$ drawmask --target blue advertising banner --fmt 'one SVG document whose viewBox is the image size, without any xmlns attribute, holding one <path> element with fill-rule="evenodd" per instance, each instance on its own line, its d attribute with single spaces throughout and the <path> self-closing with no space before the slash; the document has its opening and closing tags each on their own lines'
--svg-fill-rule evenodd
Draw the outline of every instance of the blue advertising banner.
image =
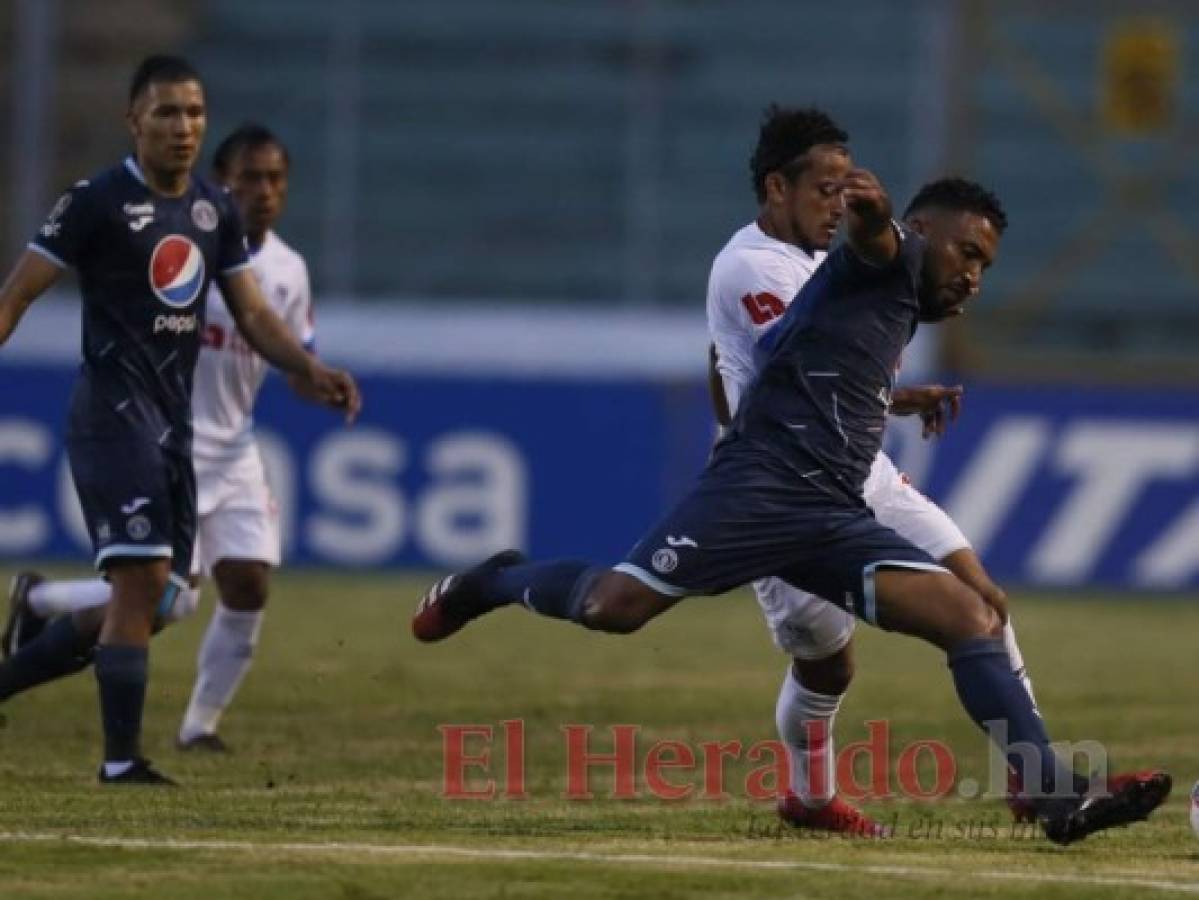
<svg viewBox="0 0 1199 900">
<path fill-rule="evenodd" d="M 616 561 L 702 466 L 711 438 L 705 397 L 696 385 L 616 380 L 603 381 L 387 376 L 360 378 L 366 403 L 359 422 L 347 429 L 335 415 L 295 399 L 279 377 L 268 378 L 255 415 L 269 478 L 281 508 L 287 558 L 302 563 L 359 566 L 460 566 L 502 547 L 515 546 L 540 555 L 585 555 Z M 71 485 L 60 436 L 74 371 L 64 366 L 0 366 L 0 558 L 90 557 L 90 548 Z"/>
<path fill-rule="evenodd" d="M 539 557 L 580 556 L 615 562 L 695 476 L 708 451 L 713 430 L 703 386 L 694 380 L 442 377 L 378 374 L 362 378 L 367 407 L 354 428 L 293 398 L 278 378 L 268 379 L 258 411 L 261 444 L 283 517 L 287 557 L 300 564 L 459 567 L 499 547 L 518 546 Z M 995 577 L 1006 583 L 1177 589 L 1199 587 L 1199 392 L 1017 389 L 968 386 L 963 417 L 940 442 L 923 442 L 907 427 L 892 428 L 888 445 L 898 465 L 949 511 L 978 548 Z M 86 558 L 91 555 L 61 447 L 61 427 L 73 372 L 63 365 L 0 366 L 0 558 Z"/>
</svg>

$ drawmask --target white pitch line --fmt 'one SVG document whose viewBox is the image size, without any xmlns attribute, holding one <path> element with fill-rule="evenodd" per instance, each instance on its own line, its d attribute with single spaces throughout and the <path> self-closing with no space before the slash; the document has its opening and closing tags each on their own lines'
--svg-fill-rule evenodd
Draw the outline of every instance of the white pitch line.
<svg viewBox="0 0 1199 900">
<path fill-rule="evenodd" d="M 1104 876 L 1079 873 L 1056 873 L 1008 872 L 993 870 L 955 870 L 950 868 L 886 865 L 861 865 L 789 860 L 764 860 L 667 855 L 483 848 L 437 845 L 395 845 L 343 842 L 307 842 L 303 843 L 129 838 L 33 833 L 0 833 L 0 843 L 59 843 L 95 847 L 165 850 L 222 850 L 277 853 L 320 854 L 343 852 L 396 857 L 450 857 L 485 860 L 522 860 L 649 865 L 653 866 L 795 871 L 815 871 L 895 877 L 932 878 L 960 878 L 964 876 L 991 880 L 1030 883 L 1144 888 L 1148 890 L 1199 895 L 1199 882 L 1182 882 L 1139 877 Z"/>
</svg>

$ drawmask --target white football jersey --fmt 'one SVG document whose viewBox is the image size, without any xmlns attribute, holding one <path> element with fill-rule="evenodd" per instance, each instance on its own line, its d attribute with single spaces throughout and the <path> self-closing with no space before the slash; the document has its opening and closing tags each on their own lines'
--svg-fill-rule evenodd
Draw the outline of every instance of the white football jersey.
<svg viewBox="0 0 1199 900">
<path fill-rule="evenodd" d="M 240 334 L 215 282 L 210 287 L 206 302 L 206 324 L 194 378 L 193 399 L 194 455 L 208 460 L 235 457 L 253 442 L 253 407 L 269 364 L 254 351 Z M 252 270 L 267 301 L 301 343 L 310 351 L 314 343 L 310 289 L 307 268 L 303 258 L 273 232 L 268 232 L 262 246 L 251 256 Z"/>
<path fill-rule="evenodd" d="M 710 336 L 717 349 L 717 367 L 722 379 L 731 414 L 735 412 L 741 395 L 755 376 L 754 348 L 759 338 L 785 311 L 789 304 L 827 255 L 823 250 L 811 255 L 797 247 L 766 235 L 755 221 L 736 232 L 714 260 L 709 279 L 707 299 L 707 318 Z"/>
</svg>

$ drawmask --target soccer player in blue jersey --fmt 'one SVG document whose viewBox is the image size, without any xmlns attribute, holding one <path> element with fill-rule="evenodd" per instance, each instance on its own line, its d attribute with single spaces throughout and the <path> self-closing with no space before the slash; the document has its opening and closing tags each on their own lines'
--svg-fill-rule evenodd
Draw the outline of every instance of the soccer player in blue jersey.
<svg viewBox="0 0 1199 900">
<path fill-rule="evenodd" d="M 113 586 L 99 635 L 78 629 L 71 615 L 55 620 L 0 669 L 0 699 L 77 670 L 94 660 L 105 741 L 101 783 L 171 784 L 141 756 L 140 735 L 148 668 L 148 643 L 155 621 L 168 617 L 187 584 L 195 533 L 196 491 L 191 456 L 191 393 L 208 285 L 216 278 L 240 332 L 262 357 L 297 378 L 310 396 L 353 417 L 361 406 L 357 388 L 349 374 L 328 368 L 302 347 L 262 296 L 250 268 L 241 222 L 228 192 L 192 173 L 205 134 L 206 110 L 202 82 L 194 69 L 179 57 L 153 56 L 141 62 L 131 80 L 127 118 L 135 152 L 120 164 L 74 186 L 59 201 L 0 289 L 0 346 L 8 339 L 28 306 L 55 283 L 67 266 L 78 270 L 83 303 L 82 366 L 70 401 L 66 440 L 72 474 L 100 568 Z"/>
<path fill-rule="evenodd" d="M 758 377 L 741 399 L 733 425 L 690 493 L 611 570 L 575 559 L 530 564 L 517 551 L 503 551 L 464 573 L 444 577 L 425 594 L 412 621 L 413 633 L 423 642 L 444 639 L 478 616 L 511 603 L 604 632 L 631 633 L 690 594 L 717 594 L 765 576 L 779 577 L 800 589 L 835 602 L 873 625 L 925 639 L 945 652 L 959 698 L 970 717 L 996 741 L 1028 793 L 1047 837 L 1069 844 L 1097 831 L 1144 818 L 1168 796 L 1171 778 L 1162 772 L 1093 793 L 1054 752 L 1031 699 L 1009 664 L 998 611 L 929 555 L 878 522 L 864 504 L 862 488 L 880 446 L 900 354 L 919 324 L 956 316 L 979 291 L 984 272 L 995 258 L 1006 219 L 995 197 L 969 181 L 941 182 L 922 191 L 900 225 L 892 220 L 889 196 L 870 172 L 853 168 L 842 181 L 848 224 L 848 242 L 828 255 L 766 338 Z"/>
</svg>

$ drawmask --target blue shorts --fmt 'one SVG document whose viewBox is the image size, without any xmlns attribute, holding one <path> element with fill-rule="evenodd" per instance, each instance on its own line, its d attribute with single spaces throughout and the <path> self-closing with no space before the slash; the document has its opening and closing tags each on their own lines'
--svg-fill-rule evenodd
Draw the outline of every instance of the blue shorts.
<svg viewBox="0 0 1199 900">
<path fill-rule="evenodd" d="M 171 574 L 186 583 L 196 534 L 196 484 L 191 459 L 150 442 L 122 439 L 68 437 L 66 444 L 73 479 L 94 549 L 96 567 L 102 570 L 115 560 L 171 558 Z"/>
<path fill-rule="evenodd" d="M 667 596 L 722 593 L 760 578 L 773 575 L 877 625 L 873 574 L 880 568 L 906 568 L 946 572 L 931 556 L 877 521 L 867 507 L 843 500 L 817 487 L 792 470 L 758 456 L 721 452 L 702 474 L 696 487 L 632 549 L 624 562 L 614 567 Z"/>
</svg>

